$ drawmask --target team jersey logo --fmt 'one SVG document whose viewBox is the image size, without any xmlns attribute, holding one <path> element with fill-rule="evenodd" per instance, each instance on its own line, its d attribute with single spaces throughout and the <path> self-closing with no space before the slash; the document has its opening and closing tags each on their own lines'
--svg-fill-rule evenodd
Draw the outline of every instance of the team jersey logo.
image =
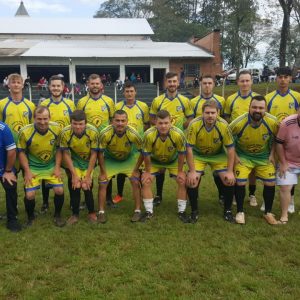
<svg viewBox="0 0 300 300">
<path fill-rule="evenodd" d="M 268 139 L 269 135 L 270 134 L 263 134 L 263 136 L 262 136 L 264 141 Z"/>
<path fill-rule="evenodd" d="M 70 115 L 69 114 L 68 110 L 64 110 L 63 112 L 64 116 Z"/>
<path fill-rule="evenodd" d="M 102 125 L 102 119 L 100 117 L 96 116 L 92 117 L 91 121 L 93 125 L 95 125 L 97 128 L 100 127 L 101 123 Z"/>
<path fill-rule="evenodd" d="M 12 130 L 16 132 L 19 132 L 23 126 L 24 125 L 20 122 L 14 122 L 12 125 Z"/>
<path fill-rule="evenodd" d="M 44 150 L 46 151 L 42 151 L 39 156 L 40 156 L 41 159 L 45 162 L 49 161 L 50 160 L 52 156 L 52 152 L 50 151 Z"/>
<path fill-rule="evenodd" d="M 103 105 L 101 108 L 102 112 L 106 111 L 107 109 L 106 105 Z"/>
<path fill-rule="evenodd" d="M 86 141 L 86 147 L 89 148 L 91 143 L 90 142 L 89 140 L 87 143 Z"/>
<path fill-rule="evenodd" d="M 126 142 L 125 143 L 125 147 L 130 147 L 130 142 L 128 141 Z"/>
<path fill-rule="evenodd" d="M 169 146 L 168 149 L 169 152 L 171 152 L 175 149 L 174 148 L 173 146 Z"/>
<path fill-rule="evenodd" d="M 51 139 L 50 141 L 50 145 L 54 145 L 55 143 L 55 139 Z"/>
<path fill-rule="evenodd" d="M 289 103 L 289 109 L 295 108 L 295 104 L 292 102 L 293 103 Z"/>
<path fill-rule="evenodd" d="M 23 116 L 27 118 L 29 114 L 28 111 L 24 111 L 23 114 Z"/>
<path fill-rule="evenodd" d="M 218 143 L 220 140 L 220 138 L 214 138 L 213 141 L 213 143 Z"/>
<path fill-rule="evenodd" d="M 177 106 L 176 109 L 177 112 L 182 111 L 182 107 L 181 106 Z"/>
<path fill-rule="evenodd" d="M 137 115 L 136 113 L 136 119 L 138 120 L 142 119 L 142 114 L 138 113 Z"/>
</svg>

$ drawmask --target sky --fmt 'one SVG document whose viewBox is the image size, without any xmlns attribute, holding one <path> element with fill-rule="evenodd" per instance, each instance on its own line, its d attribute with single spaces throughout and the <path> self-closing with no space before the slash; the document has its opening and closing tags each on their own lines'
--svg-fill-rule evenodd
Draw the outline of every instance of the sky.
<svg viewBox="0 0 300 300">
<path fill-rule="evenodd" d="M 81 17 L 88 18 L 93 16 L 99 8 L 101 3 L 105 0 L 23 0 L 25 6 L 28 12 L 31 17 Z M 20 0 L 0 0 L 0 17 L 13 17 L 15 14 L 20 3 Z"/>
</svg>

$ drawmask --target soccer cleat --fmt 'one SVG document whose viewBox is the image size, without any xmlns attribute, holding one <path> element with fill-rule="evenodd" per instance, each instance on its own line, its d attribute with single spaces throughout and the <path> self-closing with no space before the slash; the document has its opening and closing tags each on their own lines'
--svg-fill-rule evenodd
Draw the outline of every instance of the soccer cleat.
<svg viewBox="0 0 300 300">
<path fill-rule="evenodd" d="M 120 202 L 123 200 L 123 197 L 118 194 L 113 198 L 112 202 L 115 204 L 119 203 Z"/>
<path fill-rule="evenodd" d="M 190 223 L 190 219 L 186 213 L 187 212 L 178 212 L 178 218 L 184 223 Z"/>
<path fill-rule="evenodd" d="M 40 213 L 42 214 L 46 214 L 49 208 L 49 205 L 45 203 L 43 203 L 42 207 L 41 205 Z"/>
<path fill-rule="evenodd" d="M 288 207 L 288 212 L 291 214 L 295 213 L 294 197 L 294 195 L 293 197 L 292 195 L 291 200 Z"/>
<path fill-rule="evenodd" d="M 67 221 L 67 225 L 73 225 L 77 223 L 78 223 L 79 219 L 80 218 L 76 215 L 72 215 Z"/>
<path fill-rule="evenodd" d="M 255 207 L 258 205 L 257 200 L 255 196 L 256 195 L 250 195 L 249 198 L 249 202 L 250 206 Z"/>
<path fill-rule="evenodd" d="M 264 214 L 263 216 L 267 223 L 271 225 L 277 225 L 278 223 L 278 222 L 275 217 L 274 214 L 270 213 L 266 213 L 268 214 Z"/>
<path fill-rule="evenodd" d="M 236 215 L 235 220 L 237 224 L 245 224 L 245 216 L 244 212 L 238 212 Z"/>
<path fill-rule="evenodd" d="M 142 216 L 142 215 L 141 211 L 135 211 L 131 219 L 131 222 L 136 222 L 140 221 L 140 220 Z"/>
<path fill-rule="evenodd" d="M 265 210 L 265 203 L 263 202 L 260 208 L 260 210 L 264 212 Z"/>
<path fill-rule="evenodd" d="M 92 224 L 96 224 L 97 222 L 97 216 L 95 212 L 91 212 L 93 213 L 89 213 L 88 216 L 88 222 Z"/>
<path fill-rule="evenodd" d="M 232 214 L 231 210 L 228 210 L 224 212 L 224 220 L 229 222 L 232 223 L 236 223 L 235 219 Z"/>
<path fill-rule="evenodd" d="M 106 201 L 106 203 L 107 207 L 112 208 L 117 208 L 117 205 L 113 202 L 111 198 L 108 198 Z"/>
<path fill-rule="evenodd" d="M 103 224 L 107 222 L 106 214 L 103 212 L 99 212 L 98 215 L 97 222 Z"/>
<path fill-rule="evenodd" d="M 199 217 L 198 211 L 192 211 L 190 217 L 190 223 L 193 223 L 194 224 L 198 221 Z"/>
<path fill-rule="evenodd" d="M 10 230 L 12 232 L 18 232 L 22 230 L 22 227 L 20 223 L 16 220 L 11 220 L 9 221 L 8 221 L 6 226 L 8 230 Z"/>
<path fill-rule="evenodd" d="M 152 213 L 148 211 L 147 211 L 141 216 L 140 221 L 141 222 L 145 222 L 153 217 L 153 213 Z"/>
<path fill-rule="evenodd" d="M 156 195 L 154 199 L 153 200 L 153 205 L 155 206 L 159 206 L 160 205 L 162 201 L 162 197 L 157 195 L 157 197 Z"/>
<path fill-rule="evenodd" d="M 60 227 L 62 227 L 66 225 L 66 222 L 59 216 L 55 216 L 54 218 L 54 222 L 55 226 Z"/>
</svg>

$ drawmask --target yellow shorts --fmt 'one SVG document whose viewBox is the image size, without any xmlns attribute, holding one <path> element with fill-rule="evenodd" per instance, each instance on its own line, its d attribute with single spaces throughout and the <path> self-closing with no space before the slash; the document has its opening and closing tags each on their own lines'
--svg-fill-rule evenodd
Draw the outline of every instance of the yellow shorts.
<svg viewBox="0 0 300 300">
<path fill-rule="evenodd" d="M 175 161 L 168 163 L 166 163 L 162 164 L 156 161 L 151 160 L 151 168 L 150 173 L 155 176 L 159 175 L 161 170 L 168 170 L 170 178 L 171 177 L 177 177 L 178 173 L 178 160 L 176 159 Z"/>
<path fill-rule="evenodd" d="M 239 182 L 246 182 L 248 179 L 249 174 L 254 170 L 256 178 L 266 182 L 275 182 L 275 168 L 273 164 L 269 162 L 267 162 L 263 165 L 264 164 L 257 164 L 252 161 L 247 160 L 247 162 L 242 162 L 242 164 L 237 164 L 234 169 L 235 169 L 235 173 L 236 179 Z"/>
<path fill-rule="evenodd" d="M 63 187 L 63 183 L 61 179 L 54 177 L 56 176 L 44 174 L 38 174 L 40 175 L 36 175 L 32 180 L 32 181 L 31 185 L 25 185 L 25 189 L 26 191 L 30 191 L 40 189 L 41 181 L 44 180 L 47 187 L 52 187 L 50 188 L 57 187 Z"/>
<path fill-rule="evenodd" d="M 87 170 L 83 170 L 75 167 L 76 168 L 74 168 L 77 175 L 80 179 L 84 179 L 87 173 Z M 91 177 L 93 177 L 93 170 L 91 173 Z"/>
<path fill-rule="evenodd" d="M 206 166 L 209 165 L 213 173 L 214 172 L 226 172 L 227 170 L 227 163 L 222 163 L 216 162 L 216 163 L 200 161 L 198 160 L 196 160 L 194 161 L 195 167 L 196 172 L 203 174 Z"/>
</svg>

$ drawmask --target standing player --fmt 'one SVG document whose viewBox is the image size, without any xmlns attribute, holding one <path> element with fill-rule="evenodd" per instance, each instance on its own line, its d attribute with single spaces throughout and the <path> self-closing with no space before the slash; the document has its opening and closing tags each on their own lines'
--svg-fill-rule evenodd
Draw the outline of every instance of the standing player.
<svg viewBox="0 0 300 300">
<path fill-rule="evenodd" d="M 277 90 L 274 91 L 266 95 L 266 99 L 268 107 L 268 112 L 273 115 L 276 116 L 280 123 L 285 118 L 293 114 L 297 113 L 297 109 L 299 108 L 300 104 L 300 94 L 297 92 L 289 88 L 289 85 L 292 80 L 292 70 L 287 67 L 281 67 L 276 72 L 276 76 Z M 294 201 L 294 186 L 291 191 L 292 196 L 291 201 L 289 205 L 288 210 L 291 214 L 295 212 Z"/>
<path fill-rule="evenodd" d="M 232 215 L 231 209 L 234 191 L 234 187 L 235 179 L 233 169 L 234 165 L 235 153 L 234 142 L 227 122 L 218 116 L 218 112 L 219 108 L 218 103 L 214 100 L 207 100 L 202 106 L 203 115 L 194 119 L 190 124 L 187 130 L 187 163 L 189 167 L 189 172 L 187 176 L 188 194 L 192 209 L 191 218 L 191 222 L 194 223 L 198 221 L 198 188 L 200 183 L 201 177 L 204 173 L 205 168 L 207 164 L 211 167 L 212 171 L 217 172 L 222 181 L 223 186 L 222 189 L 224 193 L 224 220 L 234 223 L 234 219 Z M 227 155 L 224 150 L 225 146 L 227 150 Z"/>
<path fill-rule="evenodd" d="M 126 175 L 130 180 L 132 187 L 132 191 L 135 204 L 135 209 L 134 214 L 131 219 L 132 222 L 136 222 L 140 220 L 141 214 L 140 184 L 139 177 L 140 177 L 139 168 L 143 160 L 142 155 L 137 154 L 136 150 L 141 151 L 142 144 L 142 140 L 137 131 L 128 125 L 128 117 L 126 112 L 122 110 L 116 110 L 113 117 L 112 124 L 101 131 L 99 139 L 100 143 L 100 150 L 98 158 L 100 167 L 99 188 L 99 210 L 98 221 L 101 223 L 106 223 L 105 204 L 107 184 L 112 177 L 120 173 Z"/>
<path fill-rule="evenodd" d="M 166 92 L 159 96 L 154 99 L 151 105 L 150 112 L 150 121 L 153 126 L 156 122 L 156 117 L 157 113 L 161 110 L 166 110 L 170 113 L 171 117 L 172 124 L 181 130 L 186 129 L 194 116 L 190 101 L 189 99 L 178 93 L 178 85 L 179 87 L 178 77 L 177 73 L 168 72 L 165 77 Z M 154 204 L 159 205 L 162 200 L 162 194 L 164 179 L 165 178 L 164 171 L 156 176 L 156 181 L 157 195 L 154 199 Z"/>
<path fill-rule="evenodd" d="M 188 223 L 189 219 L 185 212 L 187 200 L 185 184 L 186 178 L 185 173 L 183 170 L 186 152 L 186 141 L 182 131 L 171 124 L 171 116 L 169 112 L 165 110 L 160 110 L 156 116 L 156 125 L 145 132 L 143 151 L 145 166 L 145 171 L 142 176 L 142 190 L 143 200 L 146 212 L 142 220 L 150 219 L 153 215 L 153 196 L 151 188 L 154 177 L 159 173 L 161 169 L 167 169 L 171 177 L 176 178 L 177 186 L 177 193 L 178 215 L 179 219 L 184 223 Z"/>
<path fill-rule="evenodd" d="M 82 110 L 86 113 L 88 123 L 91 124 L 97 128 L 99 132 L 107 126 L 110 122 L 115 110 L 115 105 L 113 100 L 109 97 L 103 94 L 104 87 L 98 74 L 91 74 L 88 78 L 87 84 L 88 88 L 88 93 L 85 97 L 81 98 L 77 104 L 77 109 Z M 107 203 L 109 206 L 113 206 L 112 199 L 108 196 Z M 108 194 L 111 196 L 111 191 Z M 111 190 L 111 184 L 109 189 Z"/>
<path fill-rule="evenodd" d="M 17 139 L 20 129 L 29 124 L 33 122 L 33 112 L 35 108 L 34 104 L 23 96 L 23 79 L 21 75 L 17 74 L 10 74 L 8 78 L 8 86 L 10 94 L 7 98 L 5 98 L 0 101 L 0 120 L 8 125 L 12 132 L 16 144 L 17 143 Z"/>
<path fill-rule="evenodd" d="M 70 124 L 70 117 L 71 113 L 75 110 L 75 106 L 73 101 L 69 99 L 64 98 L 63 95 L 64 87 L 65 85 L 62 77 L 58 75 L 54 75 L 49 78 L 49 85 L 48 87 L 51 95 L 50 98 L 46 99 L 40 104 L 49 108 L 51 121 L 59 124 L 62 129 Z M 48 200 L 49 198 L 49 190 L 45 186 L 45 181 L 42 181 L 43 204 L 41 208 L 41 212 L 44 213 L 48 210 L 49 206 Z M 71 183 L 68 181 L 68 186 L 70 190 Z"/>
<path fill-rule="evenodd" d="M 11 131 L 8 126 L 4 123 L 0 121 L 0 180 L 5 192 L 6 205 L 7 217 L 7 221 L 6 228 L 13 232 L 19 232 L 22 228 L 17 219 L 17 180 L 14 167 L 16 159 L 16 145 L 13 138 Z"/>
<path fill-rule="evenodd" d="M 249 175 L 253 170 L 257 178 L 262 180 L 264 185 L 263 196 L 265 204 L 265 212 L 264 217 L 267 222 L 272 225 L 278 224 L 271 211 L 275 194 L 275 178 L 274 155 L 274 141 L 278 128 L 278 122 L 276 118 L 266 112 L 266 99 L 262 96 L 258 95 L 253 97 L 250 103 L 249 113 L 246 113 L 234 120 L 230 125 L 231 130 L 236 142 L 236 159 L 235 172 L 237 184 L 235 188 L 235 194 L 237 205 L 237 209 L 236 222 L 240 224 L 245 224 L 245 218 L 243 210 L 243 205 L 245 194 L 245 186 Z"/>
<path fill-rule="evenodd" d="M 116 110 L 123 110 L 127 113 L 128 117 L 128 125 L 132 127 L 137 130 L 140 136 L 143 137 L 144 135 L 144 131 L 149 128 L 149 109 L 147 104 L 142 101 L 136 100 L 136 96 L 137 92 L 134 84 L 130 82 L 127 82 L 124 87 L 124 94 L 125 100 L 120 102 L 116 104 Z M 125 178 L 124 174 L 118 174 L 117 179 L 118 194 L 113 198 L 113 202 L 116 203 L 122 201 L 122 197 Z"/>
<path fill-rule="evenodd" d="M 253 83 L 251 73 L 247 70 L 243 70 L 238 74 L 237 83 L 239 87 L 239 91 L 235 93 L 228 97 L 225 103 L 224 118 L 229 122 L 231 122 L 243 114 L 249 111 L 249 107 L 251 100 L 253 96 L 257 95 L 256 93 L 252 92 L 251 88 Z M 255 196 L 256 186 L 256 181 L 255 177 L 252 172 L 249 177 L 249 198 L 250 206 L 257 206 L 257 200 Z"/>
<path fill-rule="evenodd" d="M 18 148 L 20 164 L 24 172 L 25 192 L 25 200 L 24 198 L 25 207 L 28 217 L 28 226 L 32 225 L 35 218 L 34 212 L 35 206 L 35 200 L 36 190 L 40 188 L 41 180 L 45 180 L 47 185 L 52 186 L 55 194 L 54 199 L 55 210 L 54 217 L 54 221 L 57 226 L 62 227 L 65 223 L 61 217 L 61 210 L 64 202 L 63 183 L 60 177 L 60 168 L 62 155 L 60 151 L 56 151 L 57 147 L 58 137 L 61 131 L 60 126 L 56 123 L 50 121 L 50 112 L 48 108 L 43 106 L 38 106 L 34 112 L 34 124 L 31 124 L 25 127 L 20 131 L 18 139 Z"/>
<path fill-rule="evenodd" d="M 194 112 L 194 117 L 202 116 L 202 108 L 203 104 L 212 99 L 216 101 L 218 105 L 218 113 L 221 117 L 223 115 L 225 103 L 225 99 L 224 98 L 213 93 L 213 90 L 215 86 L 214 78 L 210 75 L 204 75 L 201 79 L 201 95 L 200 95 L 196 97 L 191 100 L 191 104 Z M 224 197 L 222 189 L 223 185 L 222 181 L 218 175 L 218 174 L 214 172 L 213 175 L 215 183 L 218 189 L 219 195 L 219 200 L 222 205 L 224 202 Z"/>
<path fill-rule="evenodd" d="M 93 126 L 87 123 L 86 116 L 84 112 L 80 110 L 76 110 L 70 115 L 71 124 L 63 129 L 60 136 L 60 147 L 63 152 L 63 159 L 68 171 L 71 175 L 71 179 L 72 187 L 70 191 L 70 197 L 72 200 L 72 216 L 68 219 L 67 224 L 70 225 L 77 223 L 79 219 L 80 193 L 81 188 L 84 192 L 86 205 L 88 209 L 88 220 L 92 223 L 97 223 L 97 218 L 94 209 L 94 202 L 92 190 L 93 184 L 92 177 L 97 158 L 97 154 L 99 146 L 98 133 L 97 129 Z"/>
</svg>

